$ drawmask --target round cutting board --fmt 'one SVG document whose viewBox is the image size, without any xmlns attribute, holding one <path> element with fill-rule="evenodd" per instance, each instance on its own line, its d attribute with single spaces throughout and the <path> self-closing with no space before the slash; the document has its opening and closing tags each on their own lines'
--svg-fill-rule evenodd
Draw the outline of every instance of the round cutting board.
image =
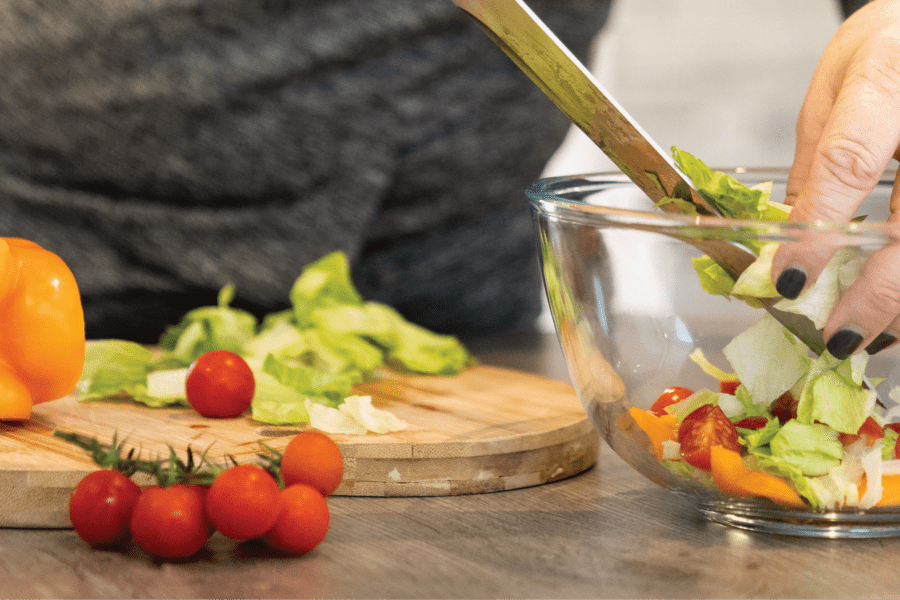
<svg viewBox="0 0 900 600">
<path fill-rule="evenodd" d="M 373 406 L 389 410 L 408 424 L 408 429 L 390 434 L 332 435 L 344 455 L 345 477 L 335 495 L 380 496 L 452 495 L 500 491 L 545 483 L 578 474 L 594 464 L 600 440 L 572 388 L 561 382 L 506 369 L 478 365 L 454 377 L 408 376 L 387 373 L 377 381 L 357 386 L 357 394 L 373 396 Z M 53 435 L 54 430 L 85 434 L 109 444 L 115 434 L 146 457 L 168 456 L 171 448 L 184 458 L 188 447 L 221 464 L 228 455 L 241 463 L 255 462 L 262 443 L 280 451 L 304 427 L 267 425 L 253 420 L 247 415 L 234 419 L 206 419 L 187 407 L 150 408 L 127 401 L 80 402 L 72 396 L 36 406 L 31 420 L 20 423 L 0 423 L 0 527 L 68 527 L 67 498 L 81 477 L 96 468 L 84 450 Z"/>
</svg>

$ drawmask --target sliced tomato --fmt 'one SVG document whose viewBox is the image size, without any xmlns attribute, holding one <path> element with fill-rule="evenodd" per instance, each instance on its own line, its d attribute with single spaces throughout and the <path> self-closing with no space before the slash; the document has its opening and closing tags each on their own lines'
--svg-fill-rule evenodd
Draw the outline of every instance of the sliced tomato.
<svg viewBox="0 0 900 600">
<path fill-rule="evenodd" d="M 872 417 L 868 417 L 860 427 L 856 434 L 839 433 L 839 439 L 843 445 L 850 445 L 865 437 L 867 445 L 872 446 L 884 437 L 884 430 Z"/>
<path fill-rule="evenodd" d="M 703 405 L 692 412 L 683 419 L 679 426 L 678 435 L 682 456 L 686 462 L 697 468 L 709 471 L 711 467 L 710 458 L 710 449 L 714 446 L 720 446 L 739 453 L 741 449 L 738 433 L 734 425 L 719 407 L 714 405 Z"/>
<path fill-rule="evenodd" d="M 787 422 L 797 417 L 797 407 L 799 403 L 799 399 L 795 399 L 789 390 L 783 394 L 777 399 L 772 404 L 769 411 L 773 417 L 778 418 L 779 422 L 783 425 Z"/>
<path fill-rule="evenodd" d="M 719 381 L 719 386 L 720 392 L 732 395 L 736 395 L 736 389 L 742 384 L 737 380 L 732 381 Z"/>
<path fill-rule="evenodd" d="M 762 416 L 755 416 L 753 417 L 747 417 L 735 423 L 735 428 L 754 429 L 760 429 L 766 426 L 768 419 Z"/>
<path fill-rule="evenodd" d="M 657 416 L 663 416 L 667 414 L 665 408 L 693 395 L 694 392 L 690 389 L 678 386 L 674 386 L 664 390 L 651 407 L 650 412 Z"/>
</svg>

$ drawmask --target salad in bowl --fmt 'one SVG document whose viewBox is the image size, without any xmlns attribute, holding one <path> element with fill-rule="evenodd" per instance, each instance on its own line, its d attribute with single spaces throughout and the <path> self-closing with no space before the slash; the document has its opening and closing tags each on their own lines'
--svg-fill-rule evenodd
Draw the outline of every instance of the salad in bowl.
<svg viewBox="0 0 900 600">
<path fill-rule="evenodd" d="M 848 224 L 797 224 L 786 221 L 791 208 L 776 200 L 783 197 L 787 171 L 735 169 L 728 172 L 712 169 L 688 153 L 673 148 L 674 161 L 723 217 L 698 216 L 692 204 L 674 199 L 682 214 L 654 212 L 641 192 L 623 176 L 602 174 L 541 180 L 529 190 L 541 245 L 543 268 L 549 304 L 574 384 L 589 415 L 611 447 L 642 474 L 693 502 L 711 520 L 746 528 L 810 536 L 875 536 L 900 534 L 900 407 L 900 373 L 894 348 L 871 356 L 863 350 L 841 361 L 824 350 L 817 354 L 763 307 L 804 316 L 821 330 L 840 296 L 859 275 L 870 253 L 898 241 L 897 233 L 877 215 L 887 209 L 892 179 L 885 179 L 863 207 L 867 213 Z M 793 240 L 820 245 L 832 256 L 826 270 L 795 300 L 779 298 L 771 279 L 772 256 L 781 243 Z M 725 240 L 751 253 L 753 261 L 738 274 L 701 251 L 700 240 Z"/>
</svg>

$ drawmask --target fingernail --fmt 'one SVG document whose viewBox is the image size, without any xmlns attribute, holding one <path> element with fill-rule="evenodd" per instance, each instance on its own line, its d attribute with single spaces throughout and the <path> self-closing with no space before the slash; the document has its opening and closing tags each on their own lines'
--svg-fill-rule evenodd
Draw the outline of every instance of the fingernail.
<svg viewBox="0 0 900 600">
<path fill-rule="evenodd" d="M 890 346 L 897 341 L 897 337 L 884 331 L 876 337 L 865 349 L 868 354 L 873 355 Z"/>
<path fill-rule="evenodd" d="M 856 331 L 848 328 L 838 330 L 827 342 L 825 346 L 831 355 L 840 360 L 844 360 L 853 354 L 863 340 L 863 335 Z"/>
<path fill-rule="evenodd" d="M 789 299 L 795 299 L 799 296 L 805 285 L 807 278 L 807 273 L 801 266 L 791 266 L 783 271 L 779 276 L 775 284 L 776 290 L 782 297 Z"/>
</svg>

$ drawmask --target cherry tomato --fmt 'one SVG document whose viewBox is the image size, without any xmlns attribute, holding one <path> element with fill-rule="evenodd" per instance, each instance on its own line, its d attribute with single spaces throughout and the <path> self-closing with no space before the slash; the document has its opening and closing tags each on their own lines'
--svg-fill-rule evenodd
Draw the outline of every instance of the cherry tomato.
<svg viewBox="0 0 900 600">
<path fill-rule="evenodd" d="M 727 449 L 740 453 L 741 447 L 737 430 L 719 406 L 706 404 L 698 408 L 686 416 L 679 425 L 678 434 L 678 441 L 681 447 L 681 454 L 685 461 L 697 468 L 710 471 L 710 448 L 714 446 L 721 446 Z"/>
<path fill-rule="evenodd" d="M 215 478 L 206 495 L 206 510 L 208 518 L 216 529 L 227 537 L 238 540 L 246 540 L 259 537 L 271 528 L 279 514 L 281 495 L 281 491 L 275 478 L 263 469 L 254 465 L 239 465 L 227 469 Z"/>
<path fill-rule="evenodd" d="M 205 544 L 208 538 L 210 529 L 205 513 L 203 490 L 197 486 L 177 484 L 170 487 L 150 486 L 141 493 L 131 517 L 131 531 L 134 539 L 141 549 L 152 555 L 165 558 L 185 558 L 196 554 Z"/>
<path fill-rule="evenodd" d="M 736 395 L 737 388 L 741 385 L 740 381 L 734 380 L 736 381 L 720 381 L 719 386 L 720 392 L 732 395 Z"/>
<path fill-rule="evenodd" d="M 850 445 L 862 438 L 865 438 L 867 445 L 872 446 L 879 440 L 883 438 L 885 434 L 882 428 L 872 417 L 868 417 L 860 427 L 856 434 L 839 433 L 839 439 L 843 445 Z"/>
<path fill-rule="evenodd" d="M 281 510 L 274 525 L 262 538 L 266 544 L 281 551 L 296 554 L 301 554 L 311 551 L 323 541 L 329 528 L 330 515 L 325 497 L 315 488 L 301 483 L 285 488 L 282 492 Z"/>
<path fill-rule="evenodd" d="M 214 418 L 232 418 L 240 415 L 249 408 L 255 391 L 255 381 L 252 371 L 246 361 L 237 354 L 223 350 L 214 350 L 202 355 L 191 365 L 186 382 L 186 397 L 192 408 L 205 417 Z"/>
<path fill-rule="evenodd" d="M 94 547 L 110 547 L 125 544 L 131 537 L 129 524 L 133 510 L 141 493 L 140 487 L 125 475 L 116 471 L 106 469 L 92 472 L 81 479 L 72 492 L 69 503 L 69 516 L 74 529 L 80 537 Z"/>
<path fill-rule="evenodd" d="M 765 417 L 759 416 L 747 417 L 735 423 L 735 428 L 754 429 L 760 429 L 766 426 L 769 420 Z"/>
<path fill-rule="evenodd" d="M 344 471 L 342 455 L 338 446 L 330 437 L 319 432 L 307 431 L 299 434 L 293 438 L 284 451 L 281 462 L 280 473 L 286 487 L 296 484 L 305 484 L 315 487 L 325 496 L 331 495 L 340 485 Z"/>
<path fill-rule="evenodd" d="M 675 386 L 665 389 L 651 407 L 650 412 L 657 416 L 663 416 L 667 414 L 665 408 L 682 400 L 692 395 L 694 391 L 683 387 Z"/>
<path fill-rule="evenodd" d="M 797 408 L 799 400 L 794 398 L 790 391 L 783 394 L 777 399 L 772 404 L 769 411 L 772 416 L 778 418 L 779 422 L 783 425 L 790 420 L 797 417 Z"/>
</svg>

